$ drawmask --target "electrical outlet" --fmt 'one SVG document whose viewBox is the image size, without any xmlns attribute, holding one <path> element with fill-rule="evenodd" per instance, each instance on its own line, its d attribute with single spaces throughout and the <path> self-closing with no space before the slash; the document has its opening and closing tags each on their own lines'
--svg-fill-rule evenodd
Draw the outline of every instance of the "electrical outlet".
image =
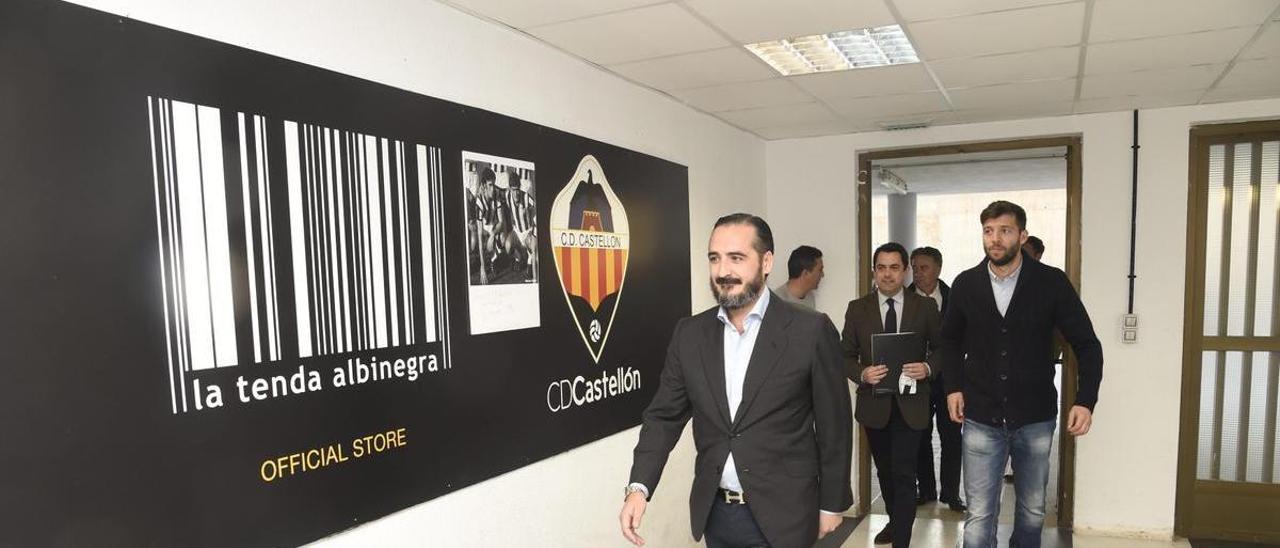
<svg viewBox="0 0 1280 548">
<path fill-rule="evenodd" d="M 1138 339 L 1138 324 L 1139 326 L 1138 316 L 1134 314 L 1126 314 L 1122 316 L 1122 333 L 1121 342 L 1131 344 L 1136 343 Z"/>
</svg>

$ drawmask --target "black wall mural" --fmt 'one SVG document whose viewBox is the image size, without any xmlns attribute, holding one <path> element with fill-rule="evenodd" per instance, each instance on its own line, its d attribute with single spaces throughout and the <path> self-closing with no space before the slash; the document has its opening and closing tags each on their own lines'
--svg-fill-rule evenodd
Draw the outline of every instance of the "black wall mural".
<svg viewBox="0 0 1280 548">
<path fill-rule="evenodd" d="M 633 426 L 655 390 L 673 322 L 689 313 L 687 169 L 673 163 L 549 128 L 60 2 L 19 0 L 0 3 L 0 476 L 0 546 L 273 546 L 301 544 L 448 493 Z"/>
</svg>

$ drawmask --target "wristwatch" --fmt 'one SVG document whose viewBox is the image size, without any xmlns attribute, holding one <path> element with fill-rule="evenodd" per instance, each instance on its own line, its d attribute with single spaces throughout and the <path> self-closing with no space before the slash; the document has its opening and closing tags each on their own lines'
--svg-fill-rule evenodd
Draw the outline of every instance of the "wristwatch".
<svg viewBox="0 0 1280 548">
<path fill-rule="evenodd" d="M 626 486 L 624 490 L 624 502 L 632 493 L 640 493 L 646 497 L 648 496 L 646 490 L 638 484 L 634 483 Z"/>
</svg>

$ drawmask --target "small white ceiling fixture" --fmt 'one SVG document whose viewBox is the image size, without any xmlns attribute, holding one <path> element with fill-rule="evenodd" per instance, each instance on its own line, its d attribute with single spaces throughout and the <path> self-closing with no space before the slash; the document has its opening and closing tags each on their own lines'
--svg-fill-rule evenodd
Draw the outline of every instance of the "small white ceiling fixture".
<svg viewBox="0 0 1280 548">
<path fill-rule="evenodd" d="M 916 52 L 898 24 L 880 27 L 843 31 L 749 44 L 745 47 L 785 76 L 919 62 Z"/>
<path fill-rule="evenodd" d="M 905 195 L 909 193 L 907 182 L 897 174 L 884 167 L 880 167 L 879 182 L 884 187 L 899 194 Z"/>
</svg>

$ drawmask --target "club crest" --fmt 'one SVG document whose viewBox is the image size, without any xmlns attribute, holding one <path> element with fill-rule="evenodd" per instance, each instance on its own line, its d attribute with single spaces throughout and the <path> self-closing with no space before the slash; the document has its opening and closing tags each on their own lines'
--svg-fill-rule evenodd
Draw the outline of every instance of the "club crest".
<svg viewBox="0 0 1280 548">
<path fill-rule="evenodd" d="M 629 227 L 625 209 L 610 186 L 601 166 L 593 156 L 587 155 L 581 161 L 573 176 L 558 194 L 552 206 L 550 223 L 553 253 L 561 286 L 576 326 L 593 360 L 598 362 L 608 338 L 624 285 L 629 251 Z"/>
</svg>

